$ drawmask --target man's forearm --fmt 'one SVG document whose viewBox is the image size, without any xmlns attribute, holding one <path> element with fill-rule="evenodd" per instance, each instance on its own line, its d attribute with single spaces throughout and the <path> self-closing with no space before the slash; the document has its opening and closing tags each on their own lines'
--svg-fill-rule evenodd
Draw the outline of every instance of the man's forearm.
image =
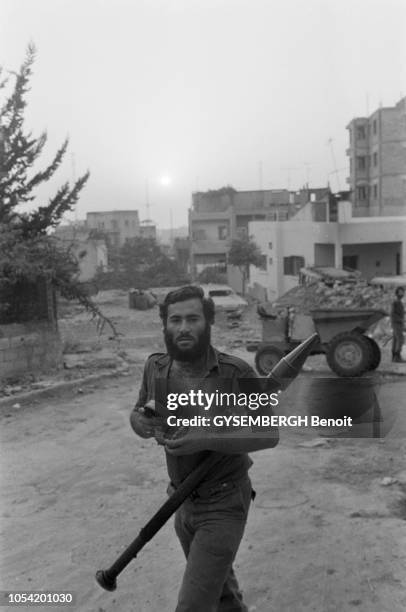
<svg viewBox="0 0 406 612">
<path fill-rule="evenodd" d="M 278 430 L 273 430 L 265 437 L 256 437 L 252 433 L 252 437 L 248 436 L 243 438 L 237 438 L 229 436 L 225 436 L 221 438 L 209 438 L 207 444 L 207 450 L 218 452 L 225 454 L 237 454 L 248 453 L 275 447 L 279 441 L 279 435 Z"/>
</svg>

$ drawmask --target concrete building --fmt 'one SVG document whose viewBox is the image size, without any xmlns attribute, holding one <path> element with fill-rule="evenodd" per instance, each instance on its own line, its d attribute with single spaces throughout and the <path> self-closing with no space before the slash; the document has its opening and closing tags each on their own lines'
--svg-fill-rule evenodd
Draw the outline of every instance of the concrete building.
<svg viewBox="0 0 406 612">
<path fill-rule="evenodd" d="M 393 107 L 380 108 L 367 117 L 354 118 L 347 127 L 349 131 L 349 147 L 347 151 L 350 161 L 350 175 L 348 179 L 352 194 L 353 212 L 354 217 L 406 215 L 406 96 Z"/>
<path fill-rule="evenodd" d="M 259 288 L 266 289 L 268 300 L 273 301 L 298 284 L 299 268 L 315 266 L 349 267 L 360 271 L 366 280 L 376 276 L 404 274 L 406 270 L 406 217 L 352 217 L 351 202 L 345 201 L 337 201 L 337 216 L 329 200 L 324 204 L 324 220 L 320 220 L 322 205 L 318 202 L 310 202 L 293 218 L 286 222 L 250 222 L 249 229 L 264 256 L 264 264 L 261 269 L 251 266 L 250 273 L 250 287 L 258 294 Z M 330 216 L 333 209 L 333 218 Z"/>
<path fill-rule="evenodd" d="M 86 218 L 86 224 L 89 229 L 98 230 L 108 236 L 109 246 L 117 248 L 123 245 L 127 239 L 134 238 L 140 236 L 140 224 L 138 210 L 111 210 L 113 211 L 88 212 Z"/>
<path fill-rule="evenodd" d="M 98 271 L 107 271 L 107 246 L 104 239 L 92 237 L 92 231 L 85 224 L 74 224 L 72 225 L 60 226 L 56 228 L 54 235 L 63 242 L 65 246 L 69 247 L 77 259 L 79 263 L 80 274 L 78 280 L 82 282 L 88 281 L 93 279 Z"/>
<path fill-rule="evenodd" d="M 241 281 L 239 271 L 231 266 L 227 266 L 227 257 L 232 240 L 249 234 L 248 225 L 251 221 L 285 221 L 289 219 L 312 197 L 318 199 L 327 189 L 304 189 L 296 193 L 285 189 L 279 190 L 237 191 L 231 187 L 226 187 L 221 189 L 205 192 L 197 192 L 192 194 L 192 206 L 189 212 L 189 235 L 191 247 L 191 272 L 195 276 L 208 266 L 216 266 L 220 271 L 227 272 L 228 282 L 237 291 L 241 291 Z"/>
<path fill-rule="evenodd" d="M 140 235 L 141 237 L 150 238 L 156 239 L 157 237 L 156 226 L 153 221 L 149 220 L 143 220 L 145 221 L 141 221 L 139 228 Z"/>
</svg>

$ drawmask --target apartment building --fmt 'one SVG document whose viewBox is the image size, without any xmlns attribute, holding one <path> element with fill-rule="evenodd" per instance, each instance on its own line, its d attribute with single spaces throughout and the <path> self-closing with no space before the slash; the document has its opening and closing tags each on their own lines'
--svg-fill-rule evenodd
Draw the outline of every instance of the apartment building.
<svg viewBox="0 0 406 612">
<path fill-rule="evenodd" d="M 86 225 L 89 229 L 98 230 L 108 236 L 109 246 L 117 248 L 123 245 L 127 239 L 134 238 L 141 235 L 140 224 L 138 210 L 111 210 L 113 211 L 88 212 L 86 216 Z"/>
<path fill-rule="evenodd" d="M 189 227 L 191 271 L 194 276 L 198 275 L 203 269 L 209 266 L 215 266 L 228 275 L 228 281 L 236 290 L 240 290 L 240 284 L 239 273 L 226 263 L 232 240 L 249 234 L 249 222 L 254 221 L 285 221 L 289 219 L 302 208 L 309 199 L 318 199 L 325 194 L 327 188 L 317 189 L 304 188 L 298 192 L 292 192 L 286 189 L 272 190 L 237 191 L 231 187 L 225 187 L 218 190 L 212 190 L 205 192 L 196 192 L 192 194 L 192 206 L 189 212 Z"/>
<path fill-rule="evenodd" d="M 346 151 L 350 161 L 350 175 L 347 180 L 352 191 L 353 213 L 354 217 L 375 216 L 397 216 L 406 214 L 406 96 L 393 107 L 387 107 L 379 108 L 368 117 L 359 117 L 352 120 L 347 127 L 349 131 L 349 147 Z"/>
</svg>

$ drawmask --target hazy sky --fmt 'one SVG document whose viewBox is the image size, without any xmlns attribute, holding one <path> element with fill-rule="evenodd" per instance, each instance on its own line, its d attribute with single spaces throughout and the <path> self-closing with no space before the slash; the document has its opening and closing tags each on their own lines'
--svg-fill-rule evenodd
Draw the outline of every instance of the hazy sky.
<svg viewBox="0 0 406 612">
<path fill-rule="evenodd" d="M 27 126 L 37 133 L 47 128 L 49 138 L 45 158 L 50 158 L 65 136 L 70 135 L 70 150 L 57 182 L 41 191 L 43 199 L 52 195 L 51 188 L 89 168 L 92 175 L 77 207 L 77 217 L 84 217 L 87 211 L 137 208 L 144 219 L 147 182 L 151 217 L 162 227 L 169 227 L 171 208 L 174 226 L 186 224 L 192 191 L 214 189 L 229 184 L 239 190 L 254 189 L 262 188 L 298 188 L 308 180 L 313 187 L 331 183 L 332 188 L 346 188 L 348 140 L 346 126 L 353 117 L 372 113 L 379 105 L 392 106 L 406 93 L 406 0 L 7 0 L 0 0 L 0 63 L 7 69 L 17 69 L 22 62 L 27 44 L 32 39 L 38 50 L 27 112 Z"/>
</svg>

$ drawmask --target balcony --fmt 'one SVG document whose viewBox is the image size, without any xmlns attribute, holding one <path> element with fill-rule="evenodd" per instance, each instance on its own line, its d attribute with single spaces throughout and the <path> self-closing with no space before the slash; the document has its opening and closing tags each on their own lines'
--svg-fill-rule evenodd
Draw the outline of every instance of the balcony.
<svg viewBox="0 0 406 612">
<path fill-rule="evenodd" d="M 189 217 L 191 224 L 195 221 L 229 221 L 232 217 L 232 209 L 229 209 L 221 211 L 199 212 L 192 210 L 189 211 Z"/>
<path fill-rule="evenodd" d="M 224 254 L 228 252 L 230 247 L 230 240 L 215 240 L 209 239 L 207 240 L 198 240 L 192 241 L 191 246 L 191 250 L 192 254 Z"/>
</svg>

